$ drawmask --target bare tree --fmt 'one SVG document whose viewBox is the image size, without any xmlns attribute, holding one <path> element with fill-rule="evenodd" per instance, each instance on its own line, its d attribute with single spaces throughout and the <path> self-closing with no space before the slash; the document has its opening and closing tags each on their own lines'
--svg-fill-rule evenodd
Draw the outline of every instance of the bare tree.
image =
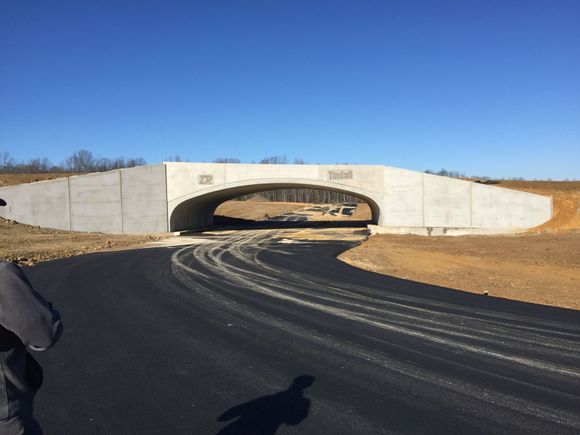
<svg viewBox="0 0 580 435">
<path fill-rule="evenodd" d="M 126 160 L 126 165 L 125 167 L 129 168 L 146 165 L 146 163 L 144 159 L 142 158 L 130 158 Z"/>
<path fill-rule="evenodd" d="M 146 161 L 142 157 L 128 159 L 124 157 L 119 157 L 114 159 L 106 158 L 97 158 L 88 150 L 77 150 L 63 162 L 59 165 L 54 165 L 47 157 L 37 157 L 29 159 L 27 162 L 16 162 L 7 151 L 0 152 L 0 171 L 5 172 L 37 173 L 46 172 L 70 172 L 79 173 L 109 171 L 108 170 L 147 165 Z"/>
<path fill-rule="evenodd" d="M 178 155 L 174 155 L 176 156 L 170 156 L 165 159 L 165 161 L 170 162 L 181 162 L 185 161 Z"/>
<path fill-rule="evenodd" d="M 424 172 L 428 174 L 443 176 L 455 178 L 466 178 L 468 177 L 464 174 L 459 172 L 460 171 L 447 170 L 443 168 L 442 169 L 436 172 L 429 169 L 425 170 Z"/>
<path fill-rule="evenodd" d="M 222 158 L 221 157 L 213 160 L 213 163 L 234 163 L 238 164 L 241 163 L 240 159 L 236 158 L 232 158 L 228 157 Z"/>
<path fill-rule="evenodd" d="M 76 151 L 69 157 L 65 161 L 65 167 L 68 171 L 77 173 L 88 172 L 95 169 L 95 159 L 91 151 L 82 149 L 77 151 Z"/>
<path fill-rule="evenodd" d="M 245 195 L 238 198 L 241 200 L 246 200 L 258 196 L 268 201 L 273 201 L 309 203 L 360 203 L 364 201 L 357 197 L 345 193 L 320 189 L 308 188 L 289 188 L 285 189 L 278 189 L 260 192 L 255 194 Z"/>
<path fill-rule="evenodd" d="M 99 158 L 95 163 L 95 169 L 97 172 L 101 172 L 109 170 L 112 168 L 113 164 L 112 160 L 108 158 Z"/>
<path fill-rule="evenodd" d="M 288 160 L 286 156 L 282 155 L 283 156 L 272 156 L 264 158 L 258 163 L 262 164 L 288 164 Z"/>
<path fill-rule="evenodd" d="M 0 153 L 0 167 L 1 167 L 3 171 L 7 171 L 7 172 L 11 171 L 15 163 L 13 158 L 10 155 L 8 151 L 4 151 Z"/>
<path fill-rule="evenodd" d="M 48 172 L 52 167 L 52 163 L 45 157 L 41 158 L 36 158 L 30 159 L 26 165 L 24 165 L 26 172 L 33 173 L 37 173 Z"/>
</svg>

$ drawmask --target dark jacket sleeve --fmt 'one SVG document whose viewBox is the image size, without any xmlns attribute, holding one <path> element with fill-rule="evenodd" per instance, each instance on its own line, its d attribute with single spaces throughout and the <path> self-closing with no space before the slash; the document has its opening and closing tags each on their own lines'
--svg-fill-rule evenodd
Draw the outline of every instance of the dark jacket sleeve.
<svg viewBox="0 0 580 435">
<path fill-rule="evenodd" d="M 62 326 L 59 313 L 38 293 L 34 290 L 21 268 L 14 264 L 6 262 L 0 262 L 0 323 L 3 327 L 17 335 L 23 343 L 33 350 L 40 351 L 48 349 L 56 342 L 62 331 Z"/>
</svg>

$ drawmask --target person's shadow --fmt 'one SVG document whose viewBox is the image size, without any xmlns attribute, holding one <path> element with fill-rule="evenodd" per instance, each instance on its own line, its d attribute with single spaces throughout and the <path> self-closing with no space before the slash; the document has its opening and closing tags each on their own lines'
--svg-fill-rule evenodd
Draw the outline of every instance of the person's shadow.
<svg viewBox="0 0 580 435">
<path fill-rule="evenodd" d="M 219 431 L 217 435 L 273 435 L 282 424 L 291 425 L 298 425 L 307 417 L 310 409 L 310 400 L 304 397 L 303 390 L 309 387 L 315 380 L 314 376 L 303 375 L 296 378 L 287 390 L 271 395 L 261 397 L 233 407 L 222 414 L 217 420 L 223 422 L 238 418 Z"/>
</svg>

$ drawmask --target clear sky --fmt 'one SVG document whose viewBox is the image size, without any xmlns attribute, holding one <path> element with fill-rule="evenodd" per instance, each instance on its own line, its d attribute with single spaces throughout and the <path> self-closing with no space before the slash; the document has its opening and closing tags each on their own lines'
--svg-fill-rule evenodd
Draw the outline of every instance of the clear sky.
<svg viewBox="0 0 580 435">
<path fill-rule="evenodd" d="M 133 156 L 155 163 L 175 154 L 194 161 L 210 161 L 217 157 L 236 157 L 247 163 L 271 155 L 284 155 L 314 163 L 356 163 L 383 164 L 418 170 L 446 168 L 477 175 L 541 178 L 580 178 L 580 0 L 543 0 L 372 1 L 368 0 L 166 1 L 0 0 L 0 149 L 21 160 L 44 155 L 56 163 L 83 147 L 102 157 Z"/>
</svg>

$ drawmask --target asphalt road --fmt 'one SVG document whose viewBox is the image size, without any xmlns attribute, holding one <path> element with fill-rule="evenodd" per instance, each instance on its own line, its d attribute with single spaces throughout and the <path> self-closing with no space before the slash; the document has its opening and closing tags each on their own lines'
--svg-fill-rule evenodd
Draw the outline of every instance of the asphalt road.
<svg viewBox="0 0 580 435">
<path fill-rule="evenodd" d="M 293 242 L 280 238 L 279 229 L 255 229 L 226 234 L 198 236 L 194 245 L 100 253 L 40 264 L 26 271 L 34 285 L 62 312 L 65 333 L 56 347 L 37 356 L 45 370 L 45 384 L 37 396 L 36 414 L 47 434 L 246 434 L 503 433 L 580 433 L 580 313 L 464 293 L 373 274 L 350 267 L 335 259 L 351 242 L 313 241 Z"/>
</svg>

